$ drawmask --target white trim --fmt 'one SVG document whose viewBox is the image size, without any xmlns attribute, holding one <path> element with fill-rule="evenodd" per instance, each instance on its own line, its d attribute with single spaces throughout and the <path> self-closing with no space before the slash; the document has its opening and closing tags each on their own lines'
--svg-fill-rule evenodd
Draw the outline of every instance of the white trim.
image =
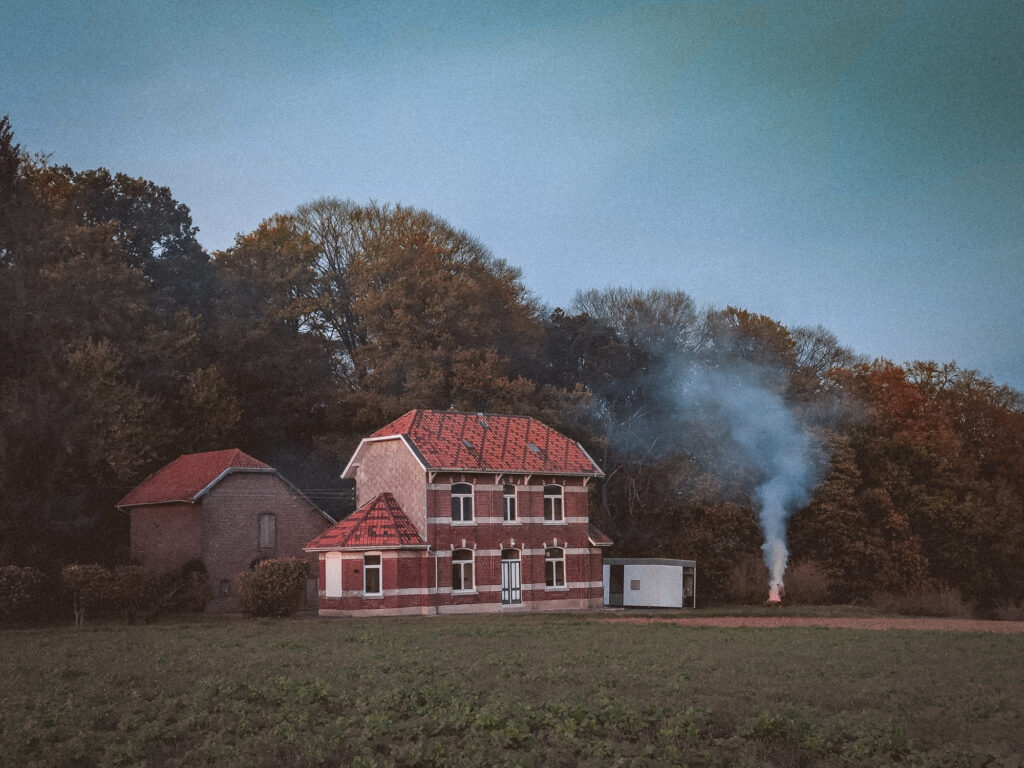
<svg viewBox="0 0 1024 768">
<path fill-rule="evenodd" d="M 370 598 L 382 598 L 384 593 L 383 584 L 383 554 L 380 552 L 369 551 L 363 553 L 362 560 L 362 588 L 361 593 L 363 597 Z M 378 586 L 378 592 L 370 593 L 366 590 L 367 578 L 367 574 L 370 569 L 377 570 Z M 378 557 L 379 563 L 367 565 L 366 557 Z"/>
<path fill-rule="evenodd" d="M 603 477 L 606 475 L 604 473 L 594 460 L 584 448 L 577 440 L 576 445 L 579 449 L 586 457 L 589 460 L 596 471 L 596 477 Z"/>
<path fill-rule="evenodd" d="M 460 580 L 465 584 L 465 564 L 468 563 L 469 567 L 472 586 L 455 589 L 453 585 L 449 591 L 454 595 L 475 594 L 477 590 L 477 580 L 476 553 L 474 549 L 466 546 L 465 541 L 463 541 L 463 547 L 451 550 L 452 580 L 454 584 L 455 572 L 457 565 L 460 572 Z M 468 559 L 463 558 L 457 561 L 453 558 L 456 552 L 468 552 L 470 556 Z"/>
<path fill-rule="evenodd" d="M 346 465 L 341 475 L 342 478 L 350 478 L 349 471 L 354 466 L 359 466 L 362 452 L 365 444 L 371 443 L 384 442 L 392 440 L 400 440 L 405 445 L 421 468 L 425 473 L 429 469 L 426 465 L 417 451 L 404 434 L 395 434 L 376 437 L 364 438 L 360 442 L 349 461 Z"/>
<path fill-rule="evenodd" d="M 508 523 L 501 517 L 475 517 L 471 522 L 482 524 L 505 525 L 537 524 L 558 525 L 574 525 L 589 524 L 589 518 L 580 516 L 572 517 L 565 517 L 558 521 L 547 521 L 541 516 L 521 516 L 517 514 L 517 520 Z M 428 517 L 427 522 L 431 524 L 458 524 L 463 521 L 454 521 L 449 517 Z"/>
<path fill-rule="evenodd" d="M 243 468 L 229 467 L 224 470 L 206 486 L 194 495 L 192 501 L 197 502 L 205 495 L 216 485 L 227 476 L 234 473 L 273 474 L 279 474 L 276 470 L 270 467 L 264 468 Z"/>
</svg>

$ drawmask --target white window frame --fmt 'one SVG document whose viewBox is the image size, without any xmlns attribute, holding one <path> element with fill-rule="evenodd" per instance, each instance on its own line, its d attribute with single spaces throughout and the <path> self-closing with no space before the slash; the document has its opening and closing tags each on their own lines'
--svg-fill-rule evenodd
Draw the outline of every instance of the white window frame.
<svg viewBox="0 0 1024 768">
<path fill-rule="evenodd" d="M 277 548 L 276 533 L 276 514 L 269 512 L 263 512 L 258 515 L 258 548 L 261 550 L 272 550 Z M 268 521 L 266 527 L 268 534 L 265 541 L 265 521 Z"/>
<path fill-rule="evenodd" d="M 325 597 L 341 597 L 343 594 L 342 583 L 342 577 L 344 565 L 341 552 L 327 552 L 325 555 L 325 580 L 324 589 Z"/>
<path fill-rule="evenodd" d="M 503 522 L 507 524 L 518 523 L 517 510 L 517 487 L 513 484 L 504 484 L 502 500 Z"/>
<path fill-rule="evenodd" d="M 567 589 L 565 574 L 565 550 L 563 547 L 554 546 L 545 548 L 545 588 L 549 590 L 562 590 Z M 549 565 L 551 569 L 551 577 L 549 580 Z M 551 553 L 557 551 L 559 555 L 552 555 Z"/>
<path fill-rule="evenodd" d="M 564 490 L 563 486 L 556 484 L 545 484 L 544 489 L 543 506 L 545 523 L 563 523 L 565 520 L 564 509 Z M 558 490 L 557 494 L 548 490 L 556 487 Z"/>
<path fill-rule="evenodd" d="M 452 485 L 451 496 L 451 519 L 453 523 L 469 523 L 473 522 L 473 508 L 474 504 L 473 495 L 473 486 L 468 483 L 457 483 Z M 469 488 L 468 493 L 462 488 Z"/>
<path fill-rule="evenodd" d="M 465 548 L 457 549 L 452 552 L 452 594 L 459 594 L 476 593 L 475 576 L 476 572 L 475 565 L 475 554 L 472 549 Z M 466 566 L 469 565 L 469 579 L 470 585 L 466 587 Z M 460 587 L 456 589 L 456 571 L 459 575 Z M 468 553 L 468 559 L 464 557 L 456 558 L 461 553 Z"/>
<path fill-rule="evenodd" d="M 383 597 L 383 560 L 381 552 L 368 552 L 363 554 L 363 597 Z M 377 580 L 378 592 L 370 592 L 367 588 L 367 575 L 370 570 L 375 570 L 377 574 Z M 377 557 L 377 563 L 368 562 L 368 558 Z"/>
</svg>

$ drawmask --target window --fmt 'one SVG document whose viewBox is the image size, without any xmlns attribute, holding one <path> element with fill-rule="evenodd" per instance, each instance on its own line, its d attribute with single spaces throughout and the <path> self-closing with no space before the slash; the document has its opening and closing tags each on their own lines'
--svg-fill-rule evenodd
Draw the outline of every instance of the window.
<svg viewBox="0 0 1024 768">
<path fill-rule="evenodd" d="M 325 559 L 325 596 L 330 597 L 338 597 L 342 596 L 342 557 L 340 552 L 327 552 Z"/>
<path fill-rule="evenodd" d="M 473 591 L 475 587 L 473 569 L 473 554 L 471 550 L 465 549 L 455 550 L 452 554 L 452 588 L 453 592 L 458 592 Z"/>
<path fill-rule="evenodd" d="M 363 591 L 365 596 L 378 596 L 382 595 L 381 582 L 381 555 L 377 554 L 365 554 L 363 560 L 363 575 L 364 587 Z"/>
<path fill-rule="evenodd" d="M 451 519 L 455 522 L 467 522 L 473 520 L 473 493 L 472 486 L 466 483 L 457 483 L 452 486 L 451 497 Z"/>
<path fill-rule="evenodd" d="M 514 485 L 506 484 L 503 489 L 503 518 L 504 522 L 516 522 L 516 489 Z"/>
<path fill-rule="evenodd" d="M 565 579 L 565 568 L 564 549 L 556 547 L 550 547 L 545 550 L 545 581 L 546 587 L 553 588 L 563 588 L 566 586 Z"/>
<path fill-rule="evenodd" d="M 259 549 L 272 549 L 276 547 L 276 516 L 272 513 L 264 513 L 259 515 Z"/>
<path fill-rule="evenodd" d="M 559 485 L 546 485 L 544 488 L 544 522 L 559 522 L 563 521 L 563 488 Z"/>
</svg>

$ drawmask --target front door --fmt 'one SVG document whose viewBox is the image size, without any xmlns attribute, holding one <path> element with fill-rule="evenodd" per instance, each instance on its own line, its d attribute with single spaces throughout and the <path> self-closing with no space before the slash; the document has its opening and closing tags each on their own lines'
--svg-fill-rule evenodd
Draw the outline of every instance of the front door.
<svg viewBox="0 0 1024 768">
<path fill-rule="evenodd" d="M 521 566 L 518 549 L 502 550 L 501 573 L 501 592 L 502 604 L 506 605 L 521 604 Z"/>
</svg>

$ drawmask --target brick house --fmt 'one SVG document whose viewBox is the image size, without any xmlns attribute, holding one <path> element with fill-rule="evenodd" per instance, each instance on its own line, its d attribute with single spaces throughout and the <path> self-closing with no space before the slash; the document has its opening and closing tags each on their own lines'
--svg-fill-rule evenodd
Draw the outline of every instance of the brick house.
<svg viewBox="0 0 1024 768">
<path fill-rule="evenodd" d="M 262 559 L 277 557 L 309 557 L 314 575 L 317 558 L 306 555 L 302 545 L 334 523 L 275 469 L 239 450 L 235 449 L 183 455 L 143 481 L 116 505 L 130 514 L 130 556 L 145 568 L 160 574 L 196 560 L 204 564 L 213 593 L 209 610 L 237 609 L 236 577 Z"/>
<path fill-rule="evenodd" d="M 319 556 L 319 615 L 382 615 L 583 608 L 602 606 L 602 550 L 613 543 L 589 522 L 588 490 L 592 481 L 604 475 L 582 446 L 533 418 L 504 415 L 413 410 L 361 441 L 342 476 L 356 479 L 357 511 L 306 545 L 306 551 Z"/>
</svg>

